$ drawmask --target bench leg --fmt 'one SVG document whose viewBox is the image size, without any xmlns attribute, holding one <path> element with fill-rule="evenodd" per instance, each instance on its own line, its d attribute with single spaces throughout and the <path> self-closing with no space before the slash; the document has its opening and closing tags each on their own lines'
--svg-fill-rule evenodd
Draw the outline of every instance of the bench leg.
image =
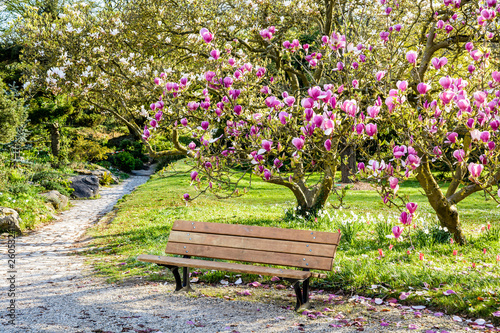
<svg viewBox="0 0 500 333">
<path fill-rule="evenodd" d="M 157 265 L 162 266 L 169 268 L 174 276 L 176 283 L 175 293 L 180 292 L 193 292 L 194 290 L 190 287 L 189 274 L 189 268 L 185 267 L 183 269 L 183 280 L 182 282 L 181 277 L 179 271 L 178 272 L 179 268 L 178 266 L 165 265 L 159 264 Z"/>
<path fill-rule="evenodd" d="M 296 295 L 296 302 L 295 311 L 301 312 L 304 310 L 308 309 L 310 307 L 309 298 L 309 277 L 305 280 L 285 279 L 291 282 L 294 288 Z M 302 282 L 302 291 L 300 287 L 300 286 L 300 282 Z"/>
</svg>

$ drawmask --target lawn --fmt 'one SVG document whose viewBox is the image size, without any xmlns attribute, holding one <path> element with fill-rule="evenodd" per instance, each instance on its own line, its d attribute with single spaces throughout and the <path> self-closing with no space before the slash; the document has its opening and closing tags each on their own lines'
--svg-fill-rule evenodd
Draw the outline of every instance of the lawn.
<svg viewBox="0 0 500 333">
<path fill-rule="evenodd" d="M 344 209 L 336 210 L 328 207 L 322 217 L 308 222 L 293 216 L 294 198 L 289 190 L 253 179 L 251 189 L 244 197 L 219 200 L 211 196 L 203 196 L 187 204 L 181 198 L 185 192 L 193 193 L 184 159 L 172 165 L 175 169 L 153 176 L 151 180 L 121 200 L 107 222 L 96 226 L 89 232 L 94 238 L 94 249 L 88 253 L 99 274 L 106 276 L 109 281 L 121 281 L 132 277 L 143 276 L 149 279 L 174 281 L 169 271 L 154 265 L 137 261 L 136 257 L 142 253 L 162 255 L 174 220 L 180 219 L 330 231 L 342 230 L 343 238 L 335 260 L 334 269 L 324 281 L 314 280 L 312 287 L 385 298 L 395 297 L 405 304 L 417 304 L 439 309 L 444 312 L 466 314 L 475 318 L 490 318 L 498 322 L 492 314 L 500 309 L 500 263 L 496 260 L 500 250 L 499 209 L 492 200 L 487 201 L 479 193 L 460 203 L 458 208 L 469 245 L 462 247 L 451 243 L 448 234 L 440 229 L 429 205 L 414 181 L 402 184 L 400 191 L 409 195 L 411 200 L 418 203 L 417 229 L 413 230 L 411 240 L 407 235 L 401 243 L 387 237 L 393 225 L 398 224 L 396 212 L 385 207 L 375 191 L 348 191 Z M 227 273 L 207 272 L 199 280 L 208 283 L 220 281 Z M 243 275 L 244 283 L 253 281 L 259 277 Z"/>
</svg>

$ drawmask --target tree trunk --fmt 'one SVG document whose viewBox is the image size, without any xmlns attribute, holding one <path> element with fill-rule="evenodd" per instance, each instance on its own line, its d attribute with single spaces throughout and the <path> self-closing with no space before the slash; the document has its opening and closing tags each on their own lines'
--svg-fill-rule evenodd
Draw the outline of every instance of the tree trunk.
<svg viewBox="0 0 500 333">
<path fill-rule="evenodd" d="M 51 124 L 50 123 L 49 128 L 51 139 L 51 148 L 52 154 L 55 158 L 59 156 L 60 146 L 60 138 L 59 123 L 55 122 Z"/>
<path fill-rule="evenodd" d="M 355 146 L 349 145 L 351 146 L 346 147 L 341 156 L 341 163 L 340 167 L 341 173 L 341 182 L 344 183 L 350 183 L 353 181 L 348 177 L 352 176 L 353 172 L 356 168 L 356 151 Z M 345 163 L 345 159 L 347 156 L 347 163 Z"/>
<path fill-rule="evenodd" d="M 425 194 L 432 208 L 433 208 L 437 215 L 442 227 L 446 227 L 450 233 L 452 233 L 455 241 L 461 245 L 465 245 L 466 241 L 461 228 L 460 224 L 458 211 L 455 205 L 449 202 L 449 201 L 442 192 L 437 183 L 430 170 L 429 164 L 427 156 L 422 156 L 420 165 L 417 169 L 417 179 L 425 192 Z"/>
</svg>

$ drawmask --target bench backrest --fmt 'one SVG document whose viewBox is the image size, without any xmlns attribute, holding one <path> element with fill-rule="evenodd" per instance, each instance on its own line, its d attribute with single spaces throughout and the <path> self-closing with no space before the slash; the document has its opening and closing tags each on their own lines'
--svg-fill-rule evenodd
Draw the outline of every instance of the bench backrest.
<svg viewBox="0 0 500 333">
<path fill-rule="evenodd" d="M 249 262 L 275 265 L 279 265 L 322 270 L 331 270 L 335 253 L 340 240 L 340 233 L 335 233 L 243 225 L 186 221 L 179 220 L 174 222 L 165 253 L 172 254 Z"/>
</svg>

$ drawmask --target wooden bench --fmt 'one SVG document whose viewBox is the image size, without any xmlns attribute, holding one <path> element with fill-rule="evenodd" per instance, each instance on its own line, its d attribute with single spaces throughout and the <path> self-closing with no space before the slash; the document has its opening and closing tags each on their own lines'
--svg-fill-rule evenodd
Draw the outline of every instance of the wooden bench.
<svg viewBox="0 0 500 333">
<path fill-rule="evenodd" d="M 291 282 L 296 293 L 297 301 L 295 310 L 309 308 L 309 281 L 310 277 L 321 278 L 326 278 L 326 274 L 309 271 L 314 270 L 331 271 L 336 250 L 340 240 L 340 233 L 335 233 L 243 225 L 186 221 L 179 220 L 174 222 L 165 253 L 184 256 L 179 257 L 148 255 L 139 255 L 138 260 L 157 264 L 169 268 L 172 272 L 176 281 L 176 292 L 185 291 L 192 291 L 189 281 L 189 268 L 196 268 L 273 276 L 279 277 Z M 302 270 L 278 268 L 244 264 L 194 259 L 190 257 L 200 257 L 301 268 Z M 178 269 L 183 266 L 183 280 L 181 280 Z M 299 284 L 302 283 L 302 291 Z"/>
</svg>

